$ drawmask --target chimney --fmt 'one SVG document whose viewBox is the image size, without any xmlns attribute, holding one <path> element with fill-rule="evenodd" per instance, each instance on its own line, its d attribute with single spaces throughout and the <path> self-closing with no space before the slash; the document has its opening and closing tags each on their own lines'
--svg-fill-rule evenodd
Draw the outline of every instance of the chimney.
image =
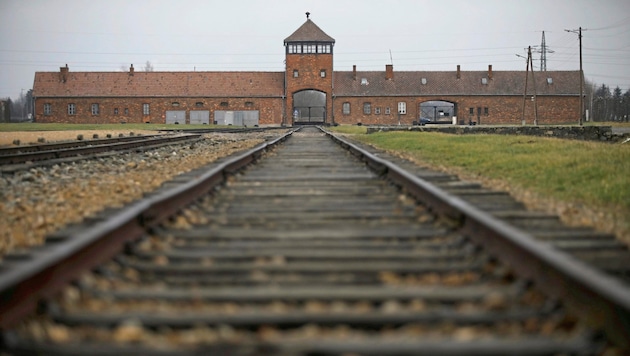
<svg viewBox="0 0 630 356">
<path fill-rule="evenodd" d="M 356 80 L 356 65 L 353 65 L 353 80 Z"/>
<path fill-rule="evenodd" d="M 461 69 L 460 65 L 457 65 L 457 72 L 456 76 L 458 80 L 459 79 L 461 78 L 461 72 L 460 68 Z"/>
<path fill-rule="evenodd" d="M 132 76 L 134 75 L 134 68 L 132 63 L 130 66 L 129 73 L 129 75 Z"/>
<path fill-rule="evenodd" d="M 69 68 L 67 64 L 66 63 L 65 67 L 60 67 L 60 81 L 65 83 L 67 81 L 67 77 L 69 72 Z"/>
<path fill-rule="evenodd" d="M 488 65 L 488 79 L 492 79 L 493 74 L 492 71 L 492 65 Z"/>
<path fill-rule="evenodd" d="M 386 67 L 386 79 L 388 80 L 392 80 L 394 76 L 393 69 L 393 65 L 391 64 L 387 64 Z"/>
</svg>

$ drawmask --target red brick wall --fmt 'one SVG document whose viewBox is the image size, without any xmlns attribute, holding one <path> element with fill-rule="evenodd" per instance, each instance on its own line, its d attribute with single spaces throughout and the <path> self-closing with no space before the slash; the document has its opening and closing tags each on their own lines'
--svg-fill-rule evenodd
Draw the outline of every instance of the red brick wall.
<svg viewBox="0 0 630 356">
<path fill-rule="evenodd" d="M 259 125 L 280 125 L 282 118 L 282 98 L 179 98 L 173 97 L 170 98 L 37 98 L 35 102 L 35 111 L 36 121 L 44 123 L 52 122 L 63 123 L 143 123 L 147 122 L 154 123 L 165 123 L 165 112 L 172 110 L 186 110 L 188 119 L 190 110 L 209 110 L 211 124 L 216 110 L 259 110 Z M 51 115 L 44 115 L 44 103 L 49 103 L 53 106 Z M 68 115 L 67 106 L 74 102 L 76 111 L 75 115 Z M 91 108 L 93 103 L 99 103 L 99 115 L 92 115 Z M 150 104 L 150 109 L 149 115 L 143 115 L 143 104 Z M 118 110 L 118 114 L 113 113 L 116 107 Z M 172 106 L 175 101 L 180 106 Z M 227 107 L 221 104 L 227 102 Z M 124 110 L 128 108 L 128 115 Z"/>
<path fill-rule="evenodd" d="M 456 115 L 459 122 L 463 121 L 468 124 L 469 120 L 485 125 L 498 124 L 520 124 L 523 112 L 523 96 L 458 96 L 424 97 L 344 97 L 337 96 L 334 100 L 334 121 L 340 124 L 395 125 L 399 124 L 398 109 L 398 102 L 406 102 L 407 113 L 400 116 L 400 124 L 409 125 L 418 120 L 420 116 L 419 107 L 422 102 L 435 100 L 456 103 L 457 109 Z M 538 108 L 538 124 L 554 124 L 573 123 L 578 121 L 579 113 L 579 97 L 565 97 L 537 96 L 536 100 Z M 525 103 L 525 118 L 526 124 L 533 124 L 534 118 L 534 105 L 529 95 Z M 342 113 L 344 101 L 350 103 L 351 110 L 349 116 Z M 363 105 L 366 101 L 371 103 L 371 114 L 367 115 L 363 113 Z M 477 115 L 477 108 L 481 108 L 481 116 Z M 376 114 L 376 110 L 379 106 L 381 110 L 380 114 Z M 390 108 L 390 115 L 386 114 L 386 107 Z M 469 114 L 469 109 L 473 108 L 473 115 Z M 488 108 L 488 115 L 485 114 L 485 108 Z"/>
<path fill-rule="evenodd" d="M 327 111 L 326 116 L 330 118 L 332 113 L 331 109 L 332 101 L 333 63 L 333 54 L 286 54 L 286 76 L 287 80 L 286 87 L 287 96 L 286 109 L 287 116 L 290 116 L 293 110 L 293 94 L 302 90 L 318 90 L 326 93 L 326 103 Z M 319 72 L 323 69 L 326 70 L 326 77 L 322 78 Z M 294 70 L 298 70 L 298 77 L 294 78 Z M 291 123 L 290 117 L 287 117 L 287 123 Z"/>
<path fill-rule="evenodd" d="M 38 98 L 35 102 L 36 122 L 83 123 L 145 123 L 164 123 L 166 110 L 209 110 L 212 123 L 215 110 L 259 110 L 259 125 L 278 125 L 282 124 L 283 108 L 283 100 L 279 98 L 255 98 L 67 98 Z M 334 113 L 334 122 L 341 124 L 398 125 L 397 105 L 401 100 L 407 103 L 407 114 L 400 115 L 400 124 L 409 125 L 418 120 L 420 103 L 430 100 L 439 100 L 457 103 L 457 119 L 466 123 L 470 120 L 484 125 L 495 124 L 521 124 L 523 105 L 523 96 L 513 96 L 486 97 L 482 96 L 442 97 L 336 97 L 333 102 L 329 88 L 327 95 L 328 117 Z M 577 122 L 579 110 L 579 97 L 537 96 L 538 124 L 560 124 Z M 321 81 L 323 87 L 306 85 L 310 79 L 296 77 L 291 88 L 295 91 L 306 89 L 316 89 L 324 91 L 325 80 Z M 534 106 L 530 96 L 525 102 L 525 120 L 527 124 L 533 124 L 534 116 Z M 342 114 L 342 106 L 345 101 L 351 103 L 351 113 L 347 115 Z M 363 105 L 366 101 L 371 103 L 371 114 L 367 115 L 363 114 Z M 44 103 L 52 103 L 52 115 L 44 115 Z M 76 115 L 67 115 L 68 103 L 75 103 Z M 92 115 L 90 106 L 98 102 L 100 111 L 99 115 Z M 286 100 L 287 113 L 291 113 L 292 101 L 292 94 Z M 143 103 L 150 104 L 150 112 L 148 116 L 143 115 Z M 477 107 L 482 109 L 481 118 L 477 117 Z M 173 107 L 173 102 L 179 102 L 179 107 Z M 386 114 L 386 107 L 390 108 L 391 114 Z M 468 113 L 471 107 L 474 112 L 472 116 Z M 118 114 L 114 115 L 114 108 L 118 108 Z M 308 74 L 303 70 L 300 77 Z M 488 116 L 483 112 L 487 106 Z M 315 74 L 319 79 L 319 68 Z M 129 109 L 129 113 L 125 115 L 125 108 Z M 381 113 L 375 113 L 380 106 Z M 227 106 L 220 105 L 227 102 Z M 198 102 L 203 104 L 197 107 Z"/>
</svg>

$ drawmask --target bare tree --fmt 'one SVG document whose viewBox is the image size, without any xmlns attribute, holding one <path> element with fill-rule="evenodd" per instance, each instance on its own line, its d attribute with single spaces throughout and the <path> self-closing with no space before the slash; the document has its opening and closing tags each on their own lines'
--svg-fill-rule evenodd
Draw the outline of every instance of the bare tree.
<svg viewBox="0 0 630 356">
<path fill-rule="evenodd" d="M 145 64 L 144 71 L 147 72 L 153 72 L 154 70 L 154 68 L 150 61 L 147 60 Z"/>
</svg>

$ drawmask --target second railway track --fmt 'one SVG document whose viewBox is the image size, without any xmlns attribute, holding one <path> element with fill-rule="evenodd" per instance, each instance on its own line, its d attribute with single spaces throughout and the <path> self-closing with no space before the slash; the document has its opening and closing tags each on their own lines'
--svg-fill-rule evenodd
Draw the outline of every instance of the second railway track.
<svg viewBox="0 0 630 356">
<path fill-rule="evenodd" d="M 4 165 L 5 170 L 11 170 L 12 166 L 6 169 L 6 165 L 15 165 L 29 162 L 31 164 L 41 164 L 46 161 L 52 161 L 60 159 L 75 159 L 101 153 L 134 149 L 156 147 L 162 145 L 168 145 L 180 142 L 199 139 L 202 134 L 185 134 L 183 135 L 165 135 L 135 136 L 89 140 L 83 140 L 32 145 L 4 148 L 0 148 L 0 166 Z"/>
<path fill-rule="evenodd" d="M 348 142 L 337 145 L 316 128 L 304 128 L 257 162 L 241 171 L 236 169 L 260 154 L 245 155 L 244 161 L 226 161 L 218 175 L 196 171 L 189 176 L 212 183 L 201 190 L 187 183 L 175 188 L 196 198 L 183 209 L 176 205 L 185 199 L 172 192 L 156 195 L 153 200 L 109 217 L 77 234 L 82 240 L 60 251 L 14 257 L 0 265 L 0 272 L 15 271 L 38 257 L 41 265 L 26 273 L 15 272 L 11 280 L 0 274 L 3 301 L 14 303 L 2 311 L 3 347 L 11 354 L 127 354 L 334 355 L 499 355 L 512 354 L 533 355 L 598 354 L 609 342 L 628 349 L 624 341 L 630 329 L 628 289 L 616 281 L 530 239 L 526 234 L 471 208 L 458 199 L 447 197 L 426 182 L 394 169 L 390 163 L 367 158 Z M 40 304 L 40 313 L 24 319 L 23 315 L 52 293 L 36 283 L 40 282 L 62 290 L 61 295 Z M 99 238 L 96 229 L 118 241 L 118 247 L 96 242 Z M 66 267 L 48 270 L 55 254 L 66 258 Z M 77 265 L 93 266 L 93 271 L 71 274 Z M 67 243 L 72 236 L 60 235 L 48 245 Z M 22 284 L 19 274 L 40 276 L 35 281 Z M 79 281 L 66 288 L 61 285 L 76 276 Z M 173 210 L 177 215 L 163 221 Z"/>
</svg>

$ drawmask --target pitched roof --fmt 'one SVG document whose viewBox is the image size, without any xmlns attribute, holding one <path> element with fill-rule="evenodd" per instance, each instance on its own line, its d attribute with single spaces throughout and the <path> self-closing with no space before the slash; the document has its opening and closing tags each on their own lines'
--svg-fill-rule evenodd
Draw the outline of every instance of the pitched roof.
<svg viewBox="0 0 630 356">
<path fill-rule="evenodd" d="M 284 93 L 284 72 L 136 72 L 132 75 L 128 72 L 67 72 L 65 81 L 61 81 L 61 72 L 36 72 L 32 94 L 36 97 L 232 97 L 281 97 Z M 461 71 L 459 80 L 455 71 L 395 71 L 393 79 L 387 80 L 384 71 L 356 71 L 356 80 L 352 71 L 334 71 L 335 96 L 379 96 L 476 95 L 522 95 L 525 87 L 525 71 L 494 71 L 490 80 L 487 71 Z M 536 95 L 579 95 L 579 71 L 548 71 L 534 73 L 536 77 Z M 528 96 L 534 93 L 531 73 L 528 80 Z M 482 78 L 486 78 L 487 84 L 482 84 Z M 547 83 L 547 78 L 553 79 L 551 84 Z M 367 82 L 366 86 L 362 84 L 363 77 Z"/>
<path fill-rule="evenodd" d="M 311 20 L 307 18 L 307 21 L 292 34 L 284 40 L 284 44 L 291 42 L 330 42 L 334 44 L 335 40 L 323 31 Z"/>
<path fill-rule="evenodd" d="M 132 75 L 128 72 L 74 72 L 68 71 L 65 83 L 61 78 L 60 72 L 36 72 L 34 81 L 33 92 L 34 97 L 61 97 L 68 96 L 91 97 L 157 97 L 161 96 L 218 97 L 281 97 L 284 92 L 284 72 L 136 72 Z"/>
<path fill-rule="evenodd" d="M 402 71 L 394 72 L 394 79 L 386 80 L 385 71 L 356 71 L 356 80 L 352 71 L 336 71 L 334 75 L 336 96 L 408 96 L 431 95 L 523 95 L 525 87 L 525 71 L 492 71 L 492 79 L 488 79 L 488 71 L 461 71 L 459 80 L 455 71 Z M 579 71 L 549 71 L 535 73 L 537 95 L 579 95 Z M 528 95 L 532 95 L 534 91 L 531 72 L 528 81 Z M 551 84 L 547 83 L 547 78 L 553 79 Z M 487 84 L 482 84 L 482 78 L 486 79 Z M 362 79 L 366 80 L 368 84 L 362 84 Z"/>
</svg>

